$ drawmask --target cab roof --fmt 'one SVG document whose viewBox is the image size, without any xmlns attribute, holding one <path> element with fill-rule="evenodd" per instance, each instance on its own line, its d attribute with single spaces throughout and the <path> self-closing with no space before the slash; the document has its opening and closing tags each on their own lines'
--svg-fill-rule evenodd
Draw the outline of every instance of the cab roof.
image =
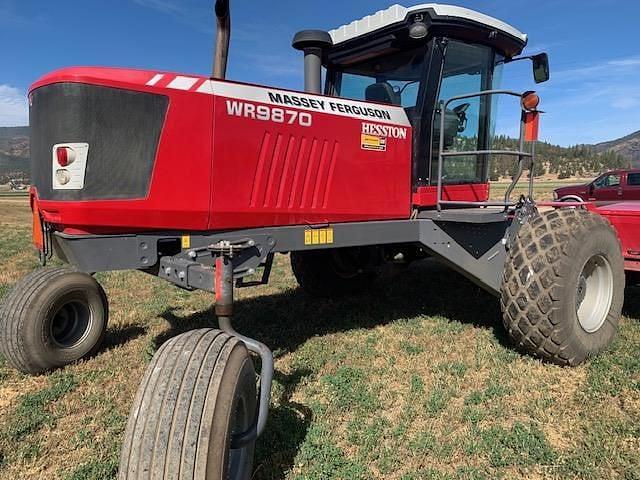
<svg viewBox="0 0 640 480">
<path fill-rule="evenodd" d="M 494 40 L 498 36 L 503 38 L 511 44 L 503 49 L 507 55 L 512 56 L 520 53 L 527 43 L 527 35 L 514 27 L 502 21 L 476 11 L 457 6 L 431 3 L 407 7 L 397 4 L 386 9 L 339 27 L 329 32 L 335 46 L 338 47 L 391 30 L 408 26 L 418 15 L 422 15 L 428 26 L 457 29 L 461 28 L 474 29 L 483 32 L 488 40 Z"/>
</svg>

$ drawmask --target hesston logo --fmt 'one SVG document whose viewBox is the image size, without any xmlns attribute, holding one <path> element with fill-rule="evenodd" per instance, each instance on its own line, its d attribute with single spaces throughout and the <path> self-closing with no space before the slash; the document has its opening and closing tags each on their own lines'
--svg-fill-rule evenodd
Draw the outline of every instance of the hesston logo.
<svg viewBox="0 0 640 480">
<path fill-rule="evenodd" d="M 407 129 L 399 127 L 362 122 L 362 134 L 368 135 L 372 135 L 384 137 L 389 137 L 403 140 L 407 138 Z"/>
</svg>

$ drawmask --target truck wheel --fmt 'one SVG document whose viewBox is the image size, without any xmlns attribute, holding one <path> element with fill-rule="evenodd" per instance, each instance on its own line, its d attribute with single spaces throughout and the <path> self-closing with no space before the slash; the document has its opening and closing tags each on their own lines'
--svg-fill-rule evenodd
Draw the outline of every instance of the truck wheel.
<svg viewBox="0 0 640 480">
<path fill-rule="evenodd" d="M 69 364 L 95 352 L 104 338 L 108 320 L 108 304 L 105 292 L 96 280 L 88 274 L 63 267 L 37 270 L 18 282 L 5 300 L 0 312 L 0 351 L 11 365 L 22 372 L 30 374 L 39 374 Z"/>
<path fill-rule="evenodd" d="M 247 431 L 254 421 L 256 409 L 256 377 L 252 360 L 244 344 L 238 339 L 216 330 L 204 329 L 192 331 L 176 337 L 163 345 L 154 357 L 145 374 L 133 404 L 126 429 L 121 456 L 119 479 L 124 480 L 178 479 L 244 480 L 251 478 L 254 448 L 254 442 L 240 449 L 230 449 L 231 434 Z"/>
<path fill-rule="evenodd" d="M 371 266 L 372 260 L 369 249 L 355 248 L 291 252 L 291 264 L 294 275 L 301 288 L 311 295 L 318 297 L 332 297 L 357 293 L 368 289 L 372 284 L 376 276 L 375 272 Z"/>
<path fill-rule="evenodd" d="M 501 303 L 504 324 L 511 338 L 520 349 L 547 361 L 561 365 L 575 366 L 607 348 L 615 338 L 624 299 L 625 278 L 620 243 L 614 230 L 604 218 L 581 209 L 561 209 L 540 214 L 522 227 L 508 257 L 503 276 Z"/>
</svg>

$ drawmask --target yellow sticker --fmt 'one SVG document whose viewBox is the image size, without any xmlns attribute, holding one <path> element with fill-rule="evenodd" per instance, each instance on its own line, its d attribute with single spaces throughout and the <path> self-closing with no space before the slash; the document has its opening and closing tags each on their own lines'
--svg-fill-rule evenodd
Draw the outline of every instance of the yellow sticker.
<svg viewBox="0 0 640 480">
<path fill-rule="evenodd" d="M 304 243 L 306 246 L 317 245 L 328 245 L 334 243 L 334 232 L 333 228 L 325 228 L 323 229 L 312 229 L 305 230 L 304 235 Z"/>
<path fill-rule="evenodd" d="M 181 241 L 182 249 L 187 249 L 191 248 L 191 237 L 188 235 L 183 235 Z"/>
<path fill-rule="evenodd" d="M 363 134 L 361 136 L 361 145 L 362 149 L 368 150 L 381 151 L 386 151 L 387 147 L 387 138 L 385 137 L 375 135 Z"/>
<path fill-rule="evenodd" d="M 333 228 L 329 228 L 326 233 L 327 243 L 328 244 L 333 244 L 334 242 L 334 232 Z"/>
</svg>

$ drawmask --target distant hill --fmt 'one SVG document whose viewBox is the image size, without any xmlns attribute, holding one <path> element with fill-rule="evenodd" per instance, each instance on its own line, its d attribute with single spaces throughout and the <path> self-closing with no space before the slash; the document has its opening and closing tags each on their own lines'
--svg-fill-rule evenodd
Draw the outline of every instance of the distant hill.
<svg viewBox="0 0 640 480">
<path fill-rule="evenodd" d="M 630 161 L 634 167 L 640 167 L 640 131 L 638 131 L 629 135 L 619 139 L 594 145 L 596 149 L 599 152 L 611 151 L 619 154 Z"/>
<path fill-rule="evenodd" d="M 28 176 L 30 168 L 29 127 L 0 127 L 0 184 L 7 183 L 9 179 L 8 177 L 14 178 Z"/>
</svg>

